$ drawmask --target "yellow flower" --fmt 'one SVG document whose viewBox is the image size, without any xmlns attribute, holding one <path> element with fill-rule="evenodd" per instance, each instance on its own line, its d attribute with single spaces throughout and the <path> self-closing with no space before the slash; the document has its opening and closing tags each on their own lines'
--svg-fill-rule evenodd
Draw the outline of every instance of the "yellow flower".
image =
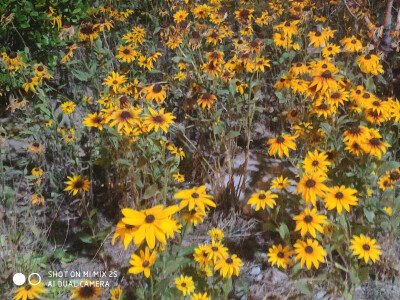
<svg viewBox="0 0 400 300">
<path fill-rule="evenodd" d="M 323 229 L 322 224 L 327 224 L 328 222 L 326 220 L 326 216 L 320 215 L 317 214 L 317 209 L 315 208 L 314 207 L 311 211 L 310 208 L 306 208 L 305 210 L 298 215 L 293 218 L 296 222 L 296 226 L 295 231 L 300 231 L 301 229 L 301 237 L 305 236 L 307 232 L 310 232 L 311 236 L 315 238 L 316 236 L 316 230 L 322 233 Z"/>
<path fill-rule="evenodd" d="M 365 236 L 362 233 L 359 237 L 355 236 L 354 235 L 352 241 L 351 239 L 352 244 L 349 248 L 353 251 L 353 255 L 357 256 L 358 254 L 358 259 L 360 259 L 364 258 L 366 264 L 369 260 L 370 259 L 374 262 L 379 259 L 379 255 L 383 254 L 380 250 L 381 247 L 378 245 L 376 245 L 376 240 Z"/>
<path fill-rule="evenodd" d="M 15 300 L 23 300 L 30 299 L 41 298 L 39 294 L 46 292 L 44 288 L 45 284 L 46 283 L 42 282 L 39 283 L 35 280 L 31 280 L 31 283 L 26 284 L 26 285 L 19 288 L 13 292 L 13 293 L 17 294 L 12 298 Z"/>
<path fill-rule="evenodd" d="M 293 141 L 297 138 L 296 137 L 288 135 L 289 134 L 281 134 L 275 138 L 269 139 L 268 144 L 269 145 L 270 145 L 269 151 L 269 155 L 271 156 L 276 155 L 277 152 L 280 158 L 282 158 L 284 154 L 288 157 L 290 157 L 289 153 L 289 149 L 296 150 L 296 145 Z"/>
<path fill-rule="evenodd" d="M 121 289 L 119 285 L 115 288 L 110 290 L 111 298 L 110 300 L 121 300 L 123 290 Z"/>
<path fill-rule="evenodd" d="M 324 197 L 324 191 L 327 191 L 328 189 L 323 183 L 326 179 L 326 175 L 322 173 L 318 172 L 311 174 L 303 174 L 303 178 L 302 178 L 297 186 L 296 194 L 302 193 L 302 197 L 308 205 L 310 202 L 315 206 L 316 204 L 316 196 Z"/>
<path fill-rule="evenodd" d="M 153 129 L 154 127 L 154 131 L 157 132 L 160 128 L 166 133 L 167 133 L 167 129 L 169 126 L 169 124 L 174 124 L 173 119 L 175 119 L 175 115 L 174 117 L 171 113 L 164 113 L 164 108 L 163 108 L 158 112 L 154 111 L 151 107 L 147 108 L 149 109 L 150 114 L 145 114 L 145 120 L 143 124 L 148 125 L 148 129 L 149 131 Z"/>
<path fill-rule="evenodd" d="M 133 239 L 134 233 L 135 233 L 137 229 L 138 228 L 132 225 L 126 224 L 122 221 L 118 221 L 114 235 L 112 239 L 112 245 L 114 245 L 114 243 L 117 237 L 120 237 L 119 247 L 123 241 L 125 248 L 126 250 Z"/>
<path fill-rule="evenodd" d="M 40 194 L 33 194 L 31 198 L 31 202 L 33 205 L 38 204 L 38 205 L 43 204 L 44 204 L 44 200 L 45 200 L 43 196 Z"/>
<path fill-rule="evenodd" d="M 183 221 L 190 224 L 194 226 L 197 226 L 198 223 L 203 223 L 203 217 L 206 216 L 205 212 L 200 211 L 202 210 L 195 209 L 193 209 L 189 211 L 181 211 L 181 216 Z"/>
<path fill-rule="evenodd" d="M 187 293 L 189 295 L 194 292 L 195 289 L 192 277 L 186 276 L 181 275 L 181 276 L 175 279 L 175 286 L 176 286 L 178 290 L 182 291 L 182 292 L 185 297 Z"/>
<path fill-rule="evenodd" d="M 178 172 L 179 173 L 173 174 L 174 180 L 178 181 L 180 183 L 184 181 L 185 180 L 183 175 Z"/>
<path fill-rule="evenodd" d="M 390 145 L 389 144 L 382 141 L 382 137 L 379 133 L 378 130 L 374 129 L 370 128 L 372 129 L 369 129 L 369 138 L 367 138 L 361 146 L 365 152 L 372 156 L 376 156 L 379 159 L 381 159 L 381 155 L 387 152 L 385 147 L 390 147 Z"/>
<path fill-rule="evenodd" d="M 32 77 L 34 78 L 29 78 L 22 86 L 24 89 L 27 93 L 30 88 L 33 92 L 36 92 L 36 87 L 38 86 L 40 77 Z"/>
<path fill-rule="evenodd" d="M 272 179 L 271 189 L 278 189 L 278 191 L 281 191 L 282 189 L 287 190 L 287 187 L 292 185 L 292 181 L 286 177 L 281 176 L 279 177 L 278 177 L 273 180 Z"/>
<path fill-rule="evenodd" d="M 100 112 L 100 114 L 96 112 L 97 113 L 92 114 L 88 114 L 88 117 L 84 119 L 83 124 L 88 127 L 94 127 L 100 129 L 98 130 L 102 130 L 103 129 L 103 125 L 105 121 L 105 120 L 102 114 Z"/>
<path fill-rule="evenodd" d="M 63 190 L 66 191 L 70 191 L 73 193 L 74 197 L 78 192 L 89 191 L 89 189 L 90 181 L 82 177 L 80 176 L 82 175 L 73 175 L 73 177 L 68 176 L 69 181 L 63 182 L 67 184 L 67 187 Z"/>
<path fill-rule="evenodd" d="M 178 23 L 184 20 L 185 20 L 188 15 L 188 13 L 187 12 L 183 10 L 180 10 L 176 12 L 173 16 L 174 19 L 176 23 Z"/>
<path fill-rule="evenodd" d="M 332 164 L 326 159 L 328 158 L 327 154 L 323 152 L 319 153 L 316 149 L 314 153 L 313 154 L 310 150 L 305 160 L 303 162 L 303 166 L 306 172 L 309 173 L 321 172 L 326 173 L 328 170 L 328 166 Z"/>
<path fill-rule="evenodd" d="M 164 205 L 159 205 L 152 208 L 140 211 L 135 210 L 127 208 L 122 210 L 124 217 L 122 221 L 126 224 L 135 226 L 137 229 L 134 233 L 134 240 L 137 245 L 141 244 L 146 238 L 147 244 L 152 250 L 155 246 L 156 237 L 161 244 L 166 244 L 166 240 L 165 236 L 167 232 L 174 232 L 174 225 L 169 218 L 174 213 L 180 209 L 176 206 L 171 206 L 164 209 Z"/>
<path fill-rule="evenodd" d="M 85 281 L 82 283 L 81 281 L 81 286 L 71 290 L 72 295 L 71 295 L 70 299 L 77 298 L 77 300 L 97 300 L 101 295 L 104 289 L 90 284 L 90 281 Z"/>
<path fill-rule="evenodd" d="M 343 208 L 349 212 L 350 210 L 350 205 L 357 205 L 358 201 L 357 196 L 353 196 L 358 192 L 355 189 L 347 188 L 343 185 L 341 186 L 336 186 L 329 189 L 327 193 L 324 197 L 324 201 L 327 209 L 330 210 L 337 208 L 338 213 L 341 214 Z"/>
<path fill-rule="evenodd" d="M 184 208 L 188 206 L 188 210 L 191 210 L 197 207 L 203 212 L 210 207 L 216 207 L 215 203 L 210 199 L 213 199 L 213 196 L 206 194 L 206 186 L 202 184 L 202 186 L 184 190 L 178 191 L 174 196 L 175 198 L 182 199 L 179 206 L 180 209 Z"/>
<path fill-rule="evenodd" d="M 144 88 L 144 92 L 146 93 L 146 99 L 147 101 L 151 101 L 155 100 L 159 106 L 162 103 L 166 97 L 166 93 L 163 86 L 159 84 L 155 84 L 155 85 L 148 87 Z"/>
<path fill-rule="evenodd" d="M 378 73 L 385 73 L 381 64 L 379 64 L 379 57 L 375 55 L 367 54 L 365 55 L 361 55 L 357 60 L 357 64 L 359 65 L 361 72 L 368 74 L 378 75 Z"/>
<path fill-rule="evenodd" d="M 208 257 L 208 245 L 199 245 L 198 247 L 194 249 L 194 255 L 193 253 L 194 259 L 195 261 L 199 263 L 200 267 L 204 267 L 203 268 L 208 266 L 211 265 L 211 261 Z"/>
<path fill-rule="evenodd" d="M 225 278 L 226 277 L 230 278 L 233 274 L 237 276 L 239 276 L 239 267 L 243 266 L 242 260 L 236 256 L 238 255 L 233 255 L 224 259 L 220 259 L 215 266 L 215 270 L 219 270 L 221 275 Z"/>
<path fill-rule="evenodd" d="M 208 298 L 207 293 L 202 294 L 200 293 L 194 293 L 193 295 L 192 293 L 190 300 L 211 300 L 211 297 L 209 297 Z"/>
<path fill-rule="evenodd" d="M 204 110 L 207 106 L 207 108 L 210 109 L 214 102 L 218 100 L 217 99 L 215 95 L 209 93 L 205 93 L 200 96 L 200 97 L 197 101 L 197 103 L 200 107 L 201 105 Z"/>
<path fill-rule="evenodd" d="M 142 109 L 138 108 L 126 108 L 124 109 L 118 109 L 111 114 L 111 115 L 107 117 L 105 122 L 110 124 L 108 126 L 112 127 L 118 124 L 117 128 L 118 132 L 125 131 L 125 133 L 129 132 L 132 126 L 139 122 L 139 115 Z M 96 121 L 100 121 L 99 119 Z"/>
<path fill-rule="evenodd" d="M 76 104 L 71 101 L 68 101 L 61 104 L 61 105 L 63 113 L 67 114 L 67 115 L 71 114 L 74 110 L 76 106 Z"/>
<path fill-rule="evenodd" d="M 273 208 L 276 204 L 275 198 L 278 198 L 278 195 L 271 193 L 271 191 L 266 191 L 262 190 L 257 193 L 253 194 L 247 203 L 251 205 L 252 206 L 256 205 L 255 210 L 257 211 L 261 209 L 265 209 L 266 205 L 267 205 L 271 208 Z"/>
<path fill-rule="evenodd" d="M 266 255 L 269 257 L 268 262 L 269 262 L 273 265 L 276 264 L 278 268 L 281 267 L 286 268 L 288 264 L 289 265 L 293 265 L 292 260 L 291 262 L 290 256 L 294 254 L 294 251 L 290 251 L 289 245 L 284 247 L 280 244 L 277 246 L 273 245 L 270 249 L 269 247 L 269 253 Z"/>
<path fill-rule="evenodd" d="M 186 74 L 182 72 L 180 72 L 176 74 L 173 78 L 175 80 L 181 81 L 185 79 L 186 79 Z"/>
<path fill-rule="evenodd" d="M 126 75 L 119 75 L 119 73 L 111 72 L 111 74 L 109 77 L 105 78 L 103 83 L 102 84 L 102 85 L 106 85 L 112 87 L 113 91 L 116 92 L 117 92 L 117 88 L 122 84 L 126 82 L 127 80 L 125 76 Z"/>
<path fill-rule="evenodd" d="M 298 240 L 294 246 L 296 255 L 295 260 L 296 261 L 300 260 L 301 268 L 304 264 L 304 262 L 309 270 L 313 264 L 317 270 L 319 267 L 319 262 L 324 263 L 324 257 L 326 254 L 322 246 L 320 246 L 317 240 L 307 239 L 306 243 L 305 241 Z"/>
<path fill-rule="evenodd" d="M 383 209 L 390 217 L 392 214 L 392 208 L 390 207 L 384 207 Z"/>
<path fill-rule="evenodd" d="M 208 235 L 213 239 L 211 240 L 218 241 L 222 241 L 222 240 L 224 237 L 224 233 L 220 230 L 216 228 L 212 228 L 212 229 L 208 231 Z"/>
<path fill-rule="evenodd" d="M 129 263 L 133 266 L 129 268 L 128 272 L 130 273 L 137 274 L 143 272 L 147 279 L 150 275 L 150 269 L 154 263 L 156 259 L 156 251 L 154 250 L 150 256 L 149 248 L 146 247 L 145 252 L 142 250 L 140 250 L 140 256 L 134 254 L 130 257 L 133 259 Z"/>
<path fill-rule="evenodd" d="M 213 261 L 215 263 L 214 264 L 220 259 L 224 259 L 228 257 L 228 248 L 224 247 L 221 243 L 219 240 L 219 242 L 215 241 L 212 241 L 212 244 L 207 246 L 206 251 L 208 254 L 207 258 L 208 258 L 209 261 Z"/>
<path fill-rule="evenodd" d="M 135 50 L 132 45 L 129 45 L 125 46 L 121 45 L 118 49 L 118 53 L 115 58 L 122 59 L 123 62 L 125 62 L 129 63 L 135 60 L 135 59 L 138 54 Z"/>
</svg>

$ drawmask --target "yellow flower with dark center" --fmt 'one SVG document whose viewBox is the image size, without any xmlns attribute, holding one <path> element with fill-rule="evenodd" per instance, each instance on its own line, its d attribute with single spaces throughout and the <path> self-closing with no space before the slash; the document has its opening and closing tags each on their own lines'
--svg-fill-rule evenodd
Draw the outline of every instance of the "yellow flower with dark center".
<svg viewBox="0 0 400 300">
<path fill-rule="evenodd" d="M 262 72 L 266 71 L 265 70 L 264 68 L 266 67 L 270 67 L 270 63 L 269 65 L 270 60 L 265 58 L 264 56 L 260 57 L 255 61 L 255 69 L 256 71 L 259 70 Z"/>
<path fill-rule="evenodd" d="M 254 9 L 240 9 L 242 10 L 235 11 L 236 19 L 237 19 L 239 23 L 248 23 L 253 17 L 253 15 Z"/>
<path fill-rule="evenodd" d="M 204 268 L 212 264 L 210 259 L 208 259 L 208 245 L 199 245 L 198 247 L 194 249 L 194 254 L 193 254 L 195 262 L 199 263 L 200 267 L 202 267 Z"/>
<path fill-rule="evenodd" d="M 338 70 L 336 68 L 333 70 L 317 70 L 312 74 L 313 78 L 309 86 L 310 89 L 314 88 L 315 92 L 319 92 L 324 95 L 327 91 L 334 92 L 338 90 L 340 82 L 341 82 L 339 78 L 336 74 L 337 74 Z"/>
<path fill-rule="evenodd" d="M 126 82 L 127 79 L 126 79 L 125 75 L 119 75 L 119 73 L 111 72 L 111 74 L 109 77 L 105 78 L 102 84 L 102 85 L 106 85 L 112 88 L 114 92 L 117 92 L 117 88 L 122 84 Z"/>
<path fill-rule="evenodd" d="M 94 127 L 100 129 L 98 130 L 102 130 L 103 129 L 103 125 L 105 121 L 105 120 L 104 116 L 100 113 L 97 113 L 97 112 L 93 114 L 88 114 L 88 117 L 84 119 L 83 124 L 88 127 Z"/>
<path fill-rule="evenodd" d="M 387 189 L 393 189 L 394 187 L 394 183 L 390 180 L 389 176 L 383 176 L 381 177 L 380 177 L 378 182 L 379 186 L 379 188 L 383 190 L 384 192 Z"/>
<path fill-rule="evenodd" d="M 332 57 L 336 56 L 336 54 L 340 53 L 340 47 L 334 44 L 328 42 L 322 51 L 322 53 L 324 57 Z"/>
<path fill-rule="evenodd" d="M 121 300 L 122 295 L 123 291 L 120 287 L 119 285 L 115 288 L 110 290 L 111 298 L 110 300 Z"/>
<path fill-rule="evenodd" d="M 114 243 L 117 237 L 120 237 L 119 246 L 123 243 L 124 243 L 125 248 L 126 250 L 131 242 L 132 242 L 134 234 L 138 228 L 132 225 L 126 224 L 122 221 L 118 221 L 114 235 L 112 239 L 112 245 L 114 245 Z"/>
<path fill-rule="evenodd" d="M 106 118 L 105 122 L 109 124 L 110 128 L 118 124 L 117 129 L 120 133 L 123 129 L 125 132 L 129 132 L 130 128 L 135 124 L 139 122 L 139 115 L 142 109 L 138 108 L 127 108 L 125 109 L 118 109 L 114 112 L 108 117 Z"/>
<path fill-rule="evenodd" d="M 187 12 L 183 10 L 180 10 L 176 12 L 173 16 L 174 19 L 176 23 L 180 23 L 180 22 L 185 20 L 188 15 L 188 13 Z"/>
<path fill-rule="evenodd" d="M 206 251 L 208 254 L 209 255 L 207 257 L 209 261 L 213 261 L 214 265 L 219 259 L 224 259 L 228 257 L 228 248 L 224 247 L 224 245 L 220 242 L 222 241 L 215 241 L 213 240 L 211 244 L 212 245 L 208 245 Z"/>
<path fill-rule="evenodd" d="M 274 29 L 280 29 L 283 35 L 284 36 L 288 36 L 289 38 L 293 35 L 297 35 L 298 33 L 298 29 L 297 24 L 301 21 L 297 20 L 293 20 L 295 21 L 285 21 L 274 27 Z"/>
<path fill-rule="evenodd" d="M 383 209 L 390 217 L 392 214 L 392 208 L 390 207 L 384 207 Z"/>
<path fill-rule="evenodd" d="M 40 194 L 33 194 L 31 198 L 31 202 L 33 205 L 38 204 L 38 205 L 43 204 L 44 204 L 44 200 L 45 200 L 43 196 Z"/>
<path fill-rule="evenodd" d="M 39 82 L 39 77 L 32 77 L 34 78 L 29 78 L 22 86 L 24 89 L 27 93 L 30 88 L 33 92 L 36 92 L 36 87 L 38 86 Z"/>
<path fill-rule="evenodd" d="M 149 101 L 153 101 L 155 100 L 159 106 L 162 103 L 166 97 L 166 93 L 163 86 L 159 84 L 155 84 L 155 85 L 148 87 L 144 88 L 144 92 L 146 93 L 146 100 Z"/>
<path fill-rule="evenodd" d="M 290 250 L 289 246 L 288 246 L 283 247 L 280 243 L 278 246 L 273 245 L 270 249 L 269 247 L 269 253 L 267 253 L 268 258 L 268 262 L 270 262 L 272 266 L 276 264 L 278 268 L 281 267 L 286 269 L 287 265 L 293 265 L 292 260 L 291 262 L 290 256 L 294 254 L 294 253 L 295 252 Z"/>
<path fill-rule="evenodd" d="M 32 175 L 40 177 L 43 175 L 43 170 L 39 168 L 33 168 L 31 172 Z"/>
<path fill-rule="evenodd" d="M 378 75 L 378 73 L 383 74 L 384 72 L 382 65 L 379 62 L 379 57 L 375 55 L 367 54 L 365 55 L 361 55 L 357 60 L 357 64 L 359 65 L 361 72 L 368 74 Z"/>
<path fill-rule="evenodd" d="M 317 270 L 319 267 L 319 262 L 323 263 L 325 261 L 323 256 L 327 255 L 322 246 L 320 246 L 317 240 L 307 239 L 306 243 L 305 241 L 298 240 L 294 246 L 296 255 L 295 260 L 296 261 L 300 260 L 301 268 L 305 263 L 308 270 L 314 265 Z"/>
<path fill-rule="evenodd" d="M 276 201 L 274 199 L 278 198 L 278 195 L 271 193 L 271 191 L 266 191 L 262 190 L 257 193 L 253 194 L 252 195 L 246 204 L 250 204 L 252 207 L 256 205 L 255 210 L 257 211 L 261 209 L 265 209 L 266 205 L 267 205 L 271 208 L 272 208 L 276 205 Z"/>
<path fill-rule="evenodd" d="M 121 45 L 118 49 L 118 53 L 115 58 L 122 59 L 123 62 L 125 62 L 129 63 L 135 60 L 135 59 L 138 54 L 135 50 L 131 45 L 125 46 Z"/>
<path fill-rule="evenodd" d="M 88 41 L 93 42 L 94 40 L 95 39 L 99 37 L 98 32 L 99 34 L 99 28 L 95 26 L 91 23 L 85 23 L 80 25 L 79 34 L 81 40 L 84 41 Z"/>
<path fill-rule="evenodd" d="M 223 57 L 223 52 L 218 51 L 215 51 L 207 53 L 207 60 L 208 62 L 212 62 L 216 65 L 225 63 L 224 62 Z"/>
<path fill-rule="evenodd" d="M 86 179 L 80 175 L 73 175 L 72 177 L 68 176 L 66 177 L 70 180 L 63 183 L 67 184 L 67 187 L 63 190 L 66 191 L 70 191 L 72 192 L 74 196 L 79 192 L 83 192 L 84 191 L 88 192 L 89 190 L 90 181 Z"/>
<path fill-rule="evenodd" d="M 361 145 L 362 144 L 357 141 L 352 141 L 354 142 L 350 142 L 346 143 L 346 148 L 344 149 L 348 151 L 352 154 L 356 156 L 361 156 L 364 152 L 364 151 Z"/>
<path fill-rule="evenodd" d="M 75 298 L 78 300 L 96 300 L 101 296 L 104 289 L 95 285 L 91 285 L 89 280 L 84 282 L 83 284 L 81 281 L 81 286 L 71 290 L 72 295 L 71 295 L 70 299 L 74 299 Z"/>
<path fill-rule="evenodd" d="M 222 241 L 223 237 L 224 239 L 224 234 L 221 230 L 216 228 L 212 228 L 212 229 L 208 231 L 208 235 L 210 236 L 212 240 L 217 241 Z"/>
<path fill-rule="evenodd" d="M 217 97 L 214 95 L 209 93 L 205 93 L 200 96 L 200 97 L 197 101 L 197 103 L 200 107 L 201 105 L 203 109 L 208 108 L 206 109 L 210 109 L 214 102 L 217 101 Z"/>
<path fill-rule="evenodd" d="M 306 235 L 307 232 L 310 232 L 311 236 L 315 238 L 316 236 L 316 230 L 322 233 L 323 232 L 323 228 L 321 225 L 329 223 L 326 220 L 326 216 L 320 215 L 317 214 L 317 209 L 315 208 L 314 207 L 311 211 L 310 208 L 306 208 L 305 210 L 298 215 L 293 218 L 296 222 L 296 226 L 295 231 L 300 231 L 302 237 Z"/>
<path fill-rule="evenodd" d="M 340 42 L 344 48 L 344 52 L 356 52 L 360 51 L 363 47 L 361 41 L 359 40 L 354 36 L 346 38 L 345 38 L 340 41 Z"/>
<path fill-rule="evenodd" d="M 324 197 L 324 201 L 327 209 L 330 210 L 336 208 L 339 214 L 341 214 L 343 208 L 349 212 L 350 210 L 350 205 L 354 206 L 358 204 L 358 200 L 356 196 L 353 196 L 358 192 L 355 189 L 347 188 L 343 185 L 341 187 L 337 186 L 330 188 Z"/>
<path fill-rule="evenodd" d="M 216 204 L 210 199 L 213 199 L 213 196 L 206 194 L 206 186 L 202 184 L 202 186 L 184 190 L 178 191 L 174 196 L 175 198 L 182 199 L 178 208 L 182 209 L 188 206 L 188 210 L 191 210 L 195 208 L 199 208 L 203 212 L 210 207 L 216 207 Z"/>
<path fill-rule="evenodd" d="M 395 183 L 399 181 L 400 181 L 400 169 L 394 169 L 396 170 L 388 171 L 387 170 L 386 174 L 389 178 L 391 182 Z"/>
<path fill-rule="evenodd" d="M 179 173 L 173 174 L 174 181 L 175 180 L 179 183 L 183 182 L 185 179 L 184 180 L 184 175 L 183 175 L 178 172 Z"/>
<path fill-rule="evenodd" d="M 320 31 L 315 31 L 317 32 L 310 32 L 308 35 L 310 41 L 309 46 L 311 46 L 315 48 L 324 47 L 325 47 L 328 41 L 328 37 L 324 33 Z"/>
<path fill-rule="evenodd" d="M 309 71 L 307 65 L 300 62 L 298 62 L 291 66 L 289 73 L 293 76 L 296 76 L 308 74 Z"/>
<path fill-rule="evenodd" d="M 363 143 L 370 137 L 369 130 L 367 127 L 359 125 L 354 125 L 343 133 L 344 138 L 343 140 L 346 144 L 350 144 L 353 142 L 358 142 L 359 144 Z"/>
<path fill-rule="evenodd" d="M 203 223 L 203 217 L 206 216 L 205 212 L 200 211 L 202 210 L 195 209 L 193 209 L 189 211 L 182 211 L 181 214 L 182 220 L 187 223 L 193 226 L 197 226 L 198 222 L 199 224 Z"/>
<path fill-rule="evenodd" d="M 63 113 L 67 114 L 68 115 L 70 114 L 75 110 L 76 104 L 71 101 L 68 101 L 61 104 L 61 105 Z"/>
<path fill-rule="evenodd" d="M 238 258 L 236 254 L 231 256 L 229 258 L 229 256 L 224 259 L 220 259 L 215 266 L 215 271 L 219 270 L 220 274 L 224 277 L 231 278 L 233 274 L 234 275 L 239 276 L 239 268 L 244 265 L 243 264 L 240 258 Z"/>
<path fill-rule="evenodd" d="M 281 176 L 279 177 L 278 177 L 273 180 L 272 181 L 271 185 L 271 189 L 278 189 L 278 191 L 281 191 L 282 189 L 287 190 L 287 189 L 290 185 L 291 187 L 292 181 L 286 177 Z"/>
<path fill-rule="evenodd" d="M 357 256 L 358 254 L 358 259 L 360 259 L 364 258 L 366 264 L 369 260 L 370 259 L 374 262 L 379 259 L 379 255 L 383 254 L 380 250 L 380 246 L 376 244 L 376 240 L 369 237 L 367 237 L 362 234 L 358 237 L 354 235 L 352 241 L 351 239 L 352 244 L 349 248 L 353 251 L 353 255 Z"/>
<path fill-rule="evenodd" d="M 145 120 L 143 124 L 148 125 L 148 129 L 149 131 L 153 129 L 154 127 L 154 131 L 157 133 L 160 127 L 166 134 L 167 132 L 167 128 L 169 128 L 169 125 L 174 123 L 173 119 L 175 119 L 175 115 L 174 117 L 171 113 L 164 113 L 164 108 L 163 108 L 158 112 L 154 111 L 151 107 L 147 108 L 149 109 L 150 114 L 145 114 Z"/>
<path fill-rule="evenodd" d="M 337 91 L 330 93 L 327 100 L 329 104 L 336 108 L 338 108 L 339 104 L 344 105 L 344 101 L 349 101 L 349 96 L 348 92 L 343 89 L 338 89 Z"/>
<path fill-rule="evenodd" d="M 192 294 L 194 292 L 195 288 L 192 277 L 186 276 L 181 275 L 181 276 L 175 279 L 175 284 L 176 288 L 182 292 L 184 296 Z"/>
<path fill-rule="evenodd" d="M 2 55 L 3 61 L 5 65 L 6 68 L 13 72 L 17 71 L 20 67 L 26 67 L 26 65 L 23 61 L 21 55 L 16 52 L 12 51 L 11 51 L 8 56 L 5 52 L 1 53 Z"/>
<path fill-rule="evenodd" d="M 176 74 L 173 78 L 175 80 L 181 81 L 185 79 L 186 79 L 186 74 L 182 72 L 180 72 Z"/>
<path fill-rule="evenodd" d="M 166 244 L 166 240 L 165 236 L 167 232 L 174 232 L 174 225 L 169 218 L 169 217 L 180 209 L 176 206 L 171 206 L 164 209 L 164 205 L 159 205 L 152 208 L 140 211 L 127 208 L 122 210 L 124 217 L 122 220 L 125 224 L 136 226 L 137 230 L 134 234 L 134 238 L 135 244 L 140 245 L 145 239 L 148 246 L 152 249 L 155 247 L 156 238 L 161 244 Z"/>
<path fill-rule="evenodd" d="M 145 251 L 141 250 L 140 251 L 140 256 L 136 255 L 137 254 L 132 254 L 131 258 L 130 263 L 133 266 L 129 268 L 128 272 L 134 274 L 138 274 L 142 272 L 143 272 L 146 278 L 149 278 L 150 274 L 150 269 L 154 263 L 156 259 L 156 254 L 158 253 L 154 250 L 150 256 L 149 248 L 146 247 Z"/>
<path fill-rule="evenodd" d="M 13 292 L 13 293 L 17 294 L 13 297 L 13 300 L 22 300 L 40 298 L 40 294 L 45 292 L 44 285 L 45 287 L 45 283 L 43 282 L 38 283 L 36 280 L 32 279 L 31 282 L 19 288 Z"/>
<path fill-rule="evenodd" d="M 193 9 L 192 11 L 195 16 L 195 18 L 200 19 L 206 19 L 209 14 L 209 12 L 210 8 L 206 5 L 208 4 L 202 4 L 204 5 L 200 5 Z"/>
<path fill-rule="evenodd" d="M 331 164 L 331 163 L 328 159 L 328 158 L 327 154 L 323 152 L 319 153 L 316 149 L 313 154 L 313 152 L 309 151 L 307 156 L 303 162 L 303 166 L 306 172 L 309 173 L 321 172 L 326 173 L 328 170 L 328 166 L 332 165 Z"/>
<path fill-rule="evenodd" d="M 43 146 L 43 145 L 37 142 L 31 142 L 28 146 L 28 151 L 33 153 L 37 153 L 39 154 L 43 152 L 44 151 Z"/>
<path fill-rule="evenodd" d="M 310 174 L 304 173 L 302 178 L 297 186 L 296 194 L 302 193 L 302 197 L 306 202 L 307 205 L 311 202 L 315 207 L 316 204 L 316 196 L 323 197 L 325 192 L 329 189 L 322 183 L 327 179 L 326 175 L 320 172 Z"/>
<path fill-rule="evenodd" d="M 208 33 L 207 34 L 207 40 L 206 38 L 207 43 L 212 44 L 213 44 L 215 47 L 217 43 L 218 43 L 223 40 L 224 35 L 219 32 L 220 31 L 214 29 L 210 29 Z"/>
<path fill-rule="evenodd" d="M 268 144 L 269 145 L 270 145 L 269 151 L 269 155 L 272 156 L 276 155 L 278 152 L 278 156 L 281 158 L 285 155 L 288 157 L 290 157 L 289 153 L 289 149 L 296 150 L 296 145 L 293 141 L 297 138 L 296 137 L 288 135 L 289 134 L 281 134 L 275 138 L 269 139 Z"/>
<path fill-rule="evenodd" d="M 379 133 L 378 130 L 374 129 L 370 128 L 372 129 L 369 129 L 369 133 L 370 137 L 365 140 L 361 145 L 364 151 L 370 155 L 371 156 L 375 156 L 379 159 L 381 159 L 381 155 L 386 153 L 386 148 L 384 147 L 390 147 L 390 145 L 389 144 L 382 141 L 382 137 Z"/>
<path fill-rule="evenodd" d="M 364 101 L 362 104 L 365 109 L 370 110 L 375 113 L 383 115 L 385 118 L 389 118 L 390 112 L 390 103 L 386 101 L 382 101 L 376 98 L 372 98 L 367 101 Z"/>
</svg>

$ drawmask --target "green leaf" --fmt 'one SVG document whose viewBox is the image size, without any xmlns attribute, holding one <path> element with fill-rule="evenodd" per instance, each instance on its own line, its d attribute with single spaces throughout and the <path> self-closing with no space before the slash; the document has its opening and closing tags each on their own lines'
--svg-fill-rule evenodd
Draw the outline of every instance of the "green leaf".
<svg viewBox="0 0 400 300">
<path fill-rule="evenodd" d="M 314 296 L 313 295 L 313 287 L 309 283 L 301 281 L 300 281 L 295 284 L 295 285 L 298 290 L 302 293 L 310 297 Z"/>
<path fill-rule="evenodd" d="M 236 137 L 240 135 L 240 132 L 236 131 L 231 131 L 227 133 L 226 136 L 227 139 L 231 139 Z"/>
<path fill-rule="evenodd" d="M 90 75 L 89 73 L 74 69 L 71 69 L 71 71 L 72 75 L 78 79 L 79 80 L 84 82 L 88 81 L 89 77 L 90 79 Z"/>
<path fill-rule="evenodd" d="M 277 230 L 279 233 L 282 239 L 286 240 L 290 237 L 290 233 L 288 228 L 286 224 L 284 223 L 280 223 L 280 225 L 278 229 Z"/>
<path fill-rule="evenodd" d="M 364 214 L 367 219 L 370 223 L 373 223 L 374 222 L 374 218 L 375 216 L 374 212 L 369 210 L 366 208 L 364 208 Z"/>
<path fill-rule="evenodd" d="M 154 294 L 152 295 L 157 295 L 161 293 L 161 294 L 165 291 L 169 284 L 172 277 L 173 276 L 170 276 L 166 278 L 157 283 L 155 286 Z"/>
<path fill-rule="evenodd" d="M 152 185 L 147 187 L 146 189 L 143 197 L 144 199 L 148 199 L 154 196 L 156 193 L 158 189 L 158 184 L 154 184 Z"/>
</svg>

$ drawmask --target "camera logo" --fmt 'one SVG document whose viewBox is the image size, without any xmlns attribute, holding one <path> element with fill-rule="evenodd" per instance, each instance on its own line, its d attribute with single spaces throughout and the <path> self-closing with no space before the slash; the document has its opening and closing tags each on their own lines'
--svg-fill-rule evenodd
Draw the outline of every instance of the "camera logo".
<svg viewBox="0 0 400 300">
<path fill-rule="evenodd" d="M 28 277 L 28 281 L 30 285 L 35 286 L 41 283 L 41 276 L 37 273 L 31 273 Z M 26 280 L 26 278 L 24 274 L 20 273 L 16 273 L 13 277 L 13 281 L 15 285 L 20 286 L 24 284 Z M 35 279 L 34 283 L 30 280 Z"/>
</svg>

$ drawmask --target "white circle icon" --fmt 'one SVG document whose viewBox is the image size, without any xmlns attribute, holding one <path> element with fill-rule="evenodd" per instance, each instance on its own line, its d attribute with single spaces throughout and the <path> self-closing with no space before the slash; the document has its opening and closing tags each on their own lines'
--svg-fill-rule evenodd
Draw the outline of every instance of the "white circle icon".
<svg viewBox="0 0 400 300">
<path fill-rule="evenodd" d="M 13 281 L 15 285 L 20 286 L 24 284 L 26 280 L 25 275 L 21 273 L 15 273 L 13 277 Z"/>
<path fill-rule="evenodd" d="M 37 273 L 31 273 L 28 278 L 28 281 L 30 285 L 35 286 L 39 284 L 40 284 L 41 280 L 41 276 Z M 31 277 L 34 275 L 38 277 L 36 281 L 36 283 L 32 283 L 31 281 Z"/>
</svg>

